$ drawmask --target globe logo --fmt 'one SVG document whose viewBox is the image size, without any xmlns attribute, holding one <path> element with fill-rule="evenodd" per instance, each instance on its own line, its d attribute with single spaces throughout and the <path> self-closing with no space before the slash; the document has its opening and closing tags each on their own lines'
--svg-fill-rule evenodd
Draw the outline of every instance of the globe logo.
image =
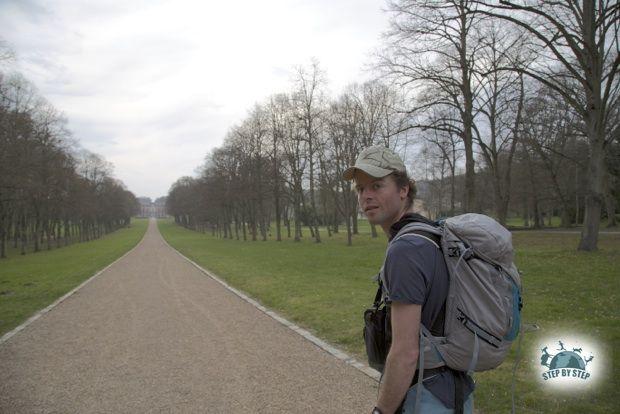
<svg viewBox="0 0 620 414">
<path fill-rule="evenodd" d="M 574 352 L 570 351 L 562 351 L 554 356 L 551 361 L 549 365 L 549 369 L 570 368 L 575 368 L 585 370 L 586 365 L 584 361 L 581 356 Z"/>
<path fill-rule="evenodd" d="M 590 377 L 590 373 L 586 370 L 588 363 L 594 359 L 593 355 L 584 358 L 582 355 L 583 349 L 574 347 L 570 349 L 566 348 L 564 343 L 561 340 L 557 342 L 559 347 L 554 350 L 559 352 L 554 354 L 550 353 L 550 346 L 546 346 L 541 349 L 542 353 L 540 363 L 543 366 L 548 368 L 548 371 L 542 373 L 542 377 L 545 381 L 562 378 L 566 378 L 586 380 Z"/>
</svg>

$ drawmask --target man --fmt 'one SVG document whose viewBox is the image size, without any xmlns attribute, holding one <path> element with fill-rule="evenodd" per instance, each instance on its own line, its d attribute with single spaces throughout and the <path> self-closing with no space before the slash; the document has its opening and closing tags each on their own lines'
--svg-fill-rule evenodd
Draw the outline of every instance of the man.
<svg viewBox="0 0 620 414">
<path fill-rule="evenodd" d="M 378 399 L 373 414 L 413 413 L 417 388 L 417 363 L 419 355 L 419 342 L 420 324 L 424 324 L 433 334 L 439 336 L 443 334 L 444 307 L 448 289 L 449 276 L 442 253 L 434 240 L 421 234 L 410 234 L 399 238 L 389 245 L 384 268 L 384 294 L 387 302 L 391 307 L 392 344 L 387 357 Z M 408 177 L 405 166 L 400 157 L 388 148 L 373 146 L 361 152 L 354 165 L 344 172 L 343 179 L 354 180 L 360 207 L 370 222 L 381 227 L 390 240 L 408 223 L 418 221 L 433 224 L 429 220 L 413 212 L 413 202 L 416 192 L 415 182 Z M 446 413 L 463 412 L 455 408 L 455 402 L 467 413 L 471 413 L 473 408 L 473 382 L 469 376 L 445 367 L 424 370 L 424 386 L 420 401 L 420 413 Z"/>
</svg>

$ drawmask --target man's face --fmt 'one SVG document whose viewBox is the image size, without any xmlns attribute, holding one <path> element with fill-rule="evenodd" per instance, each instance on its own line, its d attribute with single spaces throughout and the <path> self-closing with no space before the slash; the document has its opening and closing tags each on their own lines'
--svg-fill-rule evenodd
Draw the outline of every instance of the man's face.
<svg viewBox="0 0 620 414">
<path fill-rule="evenodd" d="M 394 179 L 391 175 L 381 178 L 375 178 L 370 176 L 362 171 L 358 170 L 354 174 L 354 179 L 358 197 L 359 206 L 367 217 L 370 223 L 380 225 L 386 230 L 399 219 L 406 206 L 407 188 L 405 187 L 399 189 Z"/>
</svg>

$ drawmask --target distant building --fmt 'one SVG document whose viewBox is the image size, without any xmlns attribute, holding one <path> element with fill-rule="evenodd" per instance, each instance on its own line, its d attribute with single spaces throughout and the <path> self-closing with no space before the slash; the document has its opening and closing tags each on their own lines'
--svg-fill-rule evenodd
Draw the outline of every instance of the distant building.
<svg viewBox="0 0 620 414">
<path fill-rule="evenodd" d="M 167 217 L 166 206 L 166 197 L 161 197 L 157 198 L 154 202 L 148 197 L 137 197 L 140 204 L 140 208 L 139 217 L 144 218 L 152 217 L 159 218 L 163 218 Z"/>
</svg>

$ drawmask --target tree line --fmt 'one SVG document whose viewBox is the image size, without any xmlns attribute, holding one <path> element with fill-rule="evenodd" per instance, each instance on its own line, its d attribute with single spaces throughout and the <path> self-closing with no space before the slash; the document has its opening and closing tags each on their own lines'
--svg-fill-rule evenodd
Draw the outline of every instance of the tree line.
<svg viewBox="0 0 620 414">
<path fill-rule="evenodd" d="M 250 110 L 247 117 L 229 131 L 222 146 L 209 153 L 198 177 L 182 177 L 170 189 L 167 206 L 177 222 L 190 228 L 214 231 L 223 237 L 266 240 L 273 227 L 277 241 L 285 235 L 299 241 L 304 226 L 318 243 L 322 232 L 338 232 L 341 225 L 346 228 L 349 245 L 357 229 L 358 210 L 350 183 L 342 181 L 341 174 L 363 148 L 377 143 L 398 150 L 412 164 L 427 211 L 434 217 L 473 211 L 489 212 L 505 225 L 509 216 L 518 215 L 540 228 L 548 218 L 559 214 L 563 225 L 583 224 L 579 250 L 595 250 L 602 216 L 613 226 L 619 195 L 618 173 L 620 162 L 620 115 L 619 48 L 620 7 L 616 1 L 496 2 L 460 0 L 432 2 L 395 0 L 386 3 L 391 25 L 373 62 L 378 79 L 361 84 L 351 84 L 338 96 L 330 99 L 319 63 L 297 69 L 290 91 L 273 95 Z"/>
<path fill-rule="evenodd" d="M 138 207 L 135 196 L 125 188 L 124 183 L 112 177 L 112 166 L 100 156 L 81 148 L 67 129 L 67 121 L 36 89 L 28 80 L 18 73 L 6 73 L 0 70 L 0 258 L 5 258 L 9 247 L 17 249 L 22 253 L 64 246 L 71 243 L 92 240 L 129 224 L 131 216 Z M 8 48 L 0 43 L 0 62 L 11 58 Z"/>
</svg>

